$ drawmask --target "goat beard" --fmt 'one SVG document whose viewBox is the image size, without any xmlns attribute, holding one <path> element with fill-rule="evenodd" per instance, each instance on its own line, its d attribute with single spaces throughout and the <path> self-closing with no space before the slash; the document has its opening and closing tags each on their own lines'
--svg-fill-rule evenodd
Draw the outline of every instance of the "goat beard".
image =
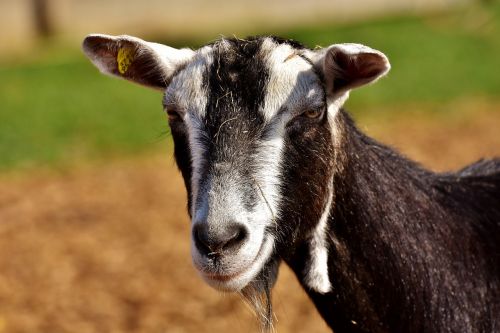
<svg viewBox="0 0 500 333">
<path fill-rule="evenodd" d="M 254 280 L 253 280 L 244 288 L 239 292 L 245 302 L 248 304 L 255 314 L 259 322 L 262 332 L 270 332 L 274 331 L 274 314 L 272 308 L 271 291 L 277 279 L 279 267 L 281 261 L 278 256 L 272 256 L 270 260 L 266 263 L 261 271 Z"/>
</svg>

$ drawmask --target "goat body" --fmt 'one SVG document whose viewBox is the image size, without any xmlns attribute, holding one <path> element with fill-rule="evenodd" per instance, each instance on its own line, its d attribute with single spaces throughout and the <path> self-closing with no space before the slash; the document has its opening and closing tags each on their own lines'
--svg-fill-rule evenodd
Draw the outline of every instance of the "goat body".
<svg viewBox="0 0 500 333">
<path fill-rule="evenodd" d="M 346 113 L 340 112 L 340 120 L 343 140 L 337 160 L 340 171 L 333 179 L 334 201 L 328 222 L 329 258 L 328 263 L 332 292 L 321 294 L 305 288 L 325 320 L 336 332 L 500 332 L 500 159 L 480 161 L 455 173 L 435 174 L 424 169 L 361 133 Z M 303 253 L 298 251 L 285 259 L 303 282 Z"/>
</svg>

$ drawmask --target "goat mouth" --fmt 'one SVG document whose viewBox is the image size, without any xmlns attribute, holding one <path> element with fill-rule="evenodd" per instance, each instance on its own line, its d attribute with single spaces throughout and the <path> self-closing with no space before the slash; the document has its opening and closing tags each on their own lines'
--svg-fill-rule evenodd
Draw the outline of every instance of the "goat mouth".
<svg viewBox="0 0 500 333">
<path fill-rule="evenodd" d="M 235 291 L 240 290 L 246 286 L 254 277 L 258 275 L 265 265 L 271 255 L 273 247 L 273 242 L 272 237 L 265 237 L 263 240 L 258 252 L 250 263 L 241 269 L 233 273 L 228 274 L 216 273 L 212 271 L 208 271 L 205 267 L 200 267 L 200 265 L 195 263 L 196 267 L 200 272 L 205 281 L 217 289 L 220 289 L 226 291 Z"/>
<path fill-rule="evenodd" d="M 246 269 L 242 269 L 244 270 L 231 274 L 226 274 L 228 275 L 223 274 L 211 273 L 204 271 L 203 272 L 204 275 L 209 278 L 215 280 L 222 282 L 225 282 L 233 279 L 236 278 L 241 275 L 246 271 Z"/>
</svg>

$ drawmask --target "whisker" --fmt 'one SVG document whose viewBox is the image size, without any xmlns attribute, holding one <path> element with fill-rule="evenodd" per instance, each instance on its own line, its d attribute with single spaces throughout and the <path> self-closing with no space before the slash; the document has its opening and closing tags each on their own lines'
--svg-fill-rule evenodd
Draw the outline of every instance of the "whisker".
<svg viewBox="0 0 500 333">
<path fill-rule="evenodd" d="M 272 218 L 272 223 L 274 223 L 276 235 L 278 232 L 277 225 L 277 221 L 276 216 L 272 208 L 263 191 L 259 183 L 256 179 L 252 177 L 252 180 L 259 190 L 259 192 L 267 206 L 271 214 Z"/>
</svg>

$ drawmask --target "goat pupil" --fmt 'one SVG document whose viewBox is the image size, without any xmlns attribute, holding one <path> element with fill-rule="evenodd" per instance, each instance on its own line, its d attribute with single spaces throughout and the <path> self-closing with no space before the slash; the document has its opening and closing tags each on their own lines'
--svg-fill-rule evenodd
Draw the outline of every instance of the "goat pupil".
<svg viewBox="0 0 500 333">
<path fill-rule="evenodd" d="M 320 116 L 321 112 L 322 111 L 315 109 L 317 110 L 309 110 L 304 113 L 305 116 L 309 118 L 318 118 Z"/>
</svg>

